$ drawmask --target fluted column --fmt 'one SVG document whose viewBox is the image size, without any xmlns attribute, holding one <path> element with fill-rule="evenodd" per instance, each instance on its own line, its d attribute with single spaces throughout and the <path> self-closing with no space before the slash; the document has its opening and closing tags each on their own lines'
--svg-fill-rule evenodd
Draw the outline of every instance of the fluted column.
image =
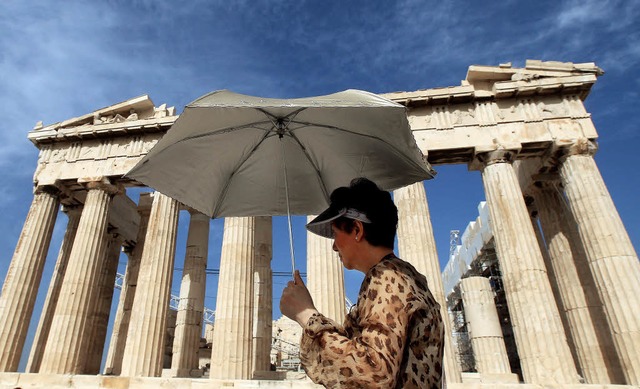
<svg viewBox="0 0 640 389">
<path fill-rule="evenodd" d="M 596 150 L 596 144 L 586 140 L 580 140 L 567 150 L 559 169 L 569 206 L 577 224 L 591 271 L 600 297 L 604 305 L 605 314 L 614 337 L 614 343 L 628 384 L 640 385 L 640 312 L 637 299 L 640 294 L 640 265 L 638 257 L 592 156 Z"/>
<path fill-rule="evenodd" d="M 151 207 L 153 199 L 151 193 L 141 193 L 137 210 L 140 217 L 140 222 L 136 239 L 136 243 L 132 250 L 128 253 L 128 261 L 124 279 L 114 322 L 105 365 L 104 374 L 111 375 L 120 375 L 122 366 L 122 362 L 134 298 L 137 285 L 141 259 L 145 242 Z"/>
<path fill-rule="evenodd" d="M 512 163 L 513 153 L 505 149 L 489 153 L 481 154 L 477 157 L 483 163 L 482 177 L 490 215 L 491 228 L 493 233 L 515 337 L 525 382 L 541 384 L 556 383 L 565 384 L 578 382 L 578 376 L 567 341 L 549 281 L 544 262 Z"/>
<path fill-rule="evenodd" d="M 457 360 L 453 344 L 450 320 L 447 320 L 448 316 L 447 307 L 441 275 L 441 271 L 430 216 L 426 192 L 422 181 L 394 191 L 394 200 L 398 210 L 399 221 L 398 226 L 398 251 L 400 258 L 409 262 L 421 273 L 426 277 L 431 292 L 436 300 L 440 305 L 440 310 L 445 329 L 444 369 L 447 382 L 455 383 L 462 382 L 460 365 Z"/>
<path fill-rule="evenodd" d="M 582 244 L 577 233 L 573 218 L 566 206 L 559 187 L 553 184 L 542 184 L 533 192 L 544 237 L 550 258 L 548 268 L 552 269 L 558 286 L 558 291 L 569 329 L 568 337 L 572 338 L 578 365 L 586 382 L 591 384 L 624 383 L 624 379 L 614 347 L 613 340 L 595 284 L 588 265 Z"/>
<path fill-rule="evenodd" d="M 190 377 L 193 370 L 198 369 L 199 360 L 198 356 L 200 340 L 202 335 L 202 327 L 206 281 L 206 269 L 208 254 L 208 247 L 210 224 L 210 217 L 195 211 L 190 211 L 190 220 L 180 293 L 173 346 L 172 363 L 171 369 L 177 377 Z"/>
<path fill-rule="evenodd" d="M 345 309 L 344 268 L 337 254 L 332 247 L 333 241 L 307 231 L 307 286 L 312 297 L 315 305 L 319 312 L 341 324 L 344 320 L 345 316 Z M 308 222 L 312 220 L 315 216 L 308 216 Z"/>
<path fill-rule="evenodd" d="M 51 325 L 50 335 L 47 340 L 39 373 L 77 374 L 82 373 L 85 367 L 91 334 L 91 315 L 96 304 L 99 288 L 96 287 L 104 260 L 105 250 L 105 235 L 107 227 L 109 208 L 112 196 L 118 192 L 118 188 L 109 184 L 108 180 L 86 182 L 87 194 L 63 282 Z"/>
<path fill-rule="evenodd" d="M 0 371 L 11 372 L 17 371 L 29 324 L 32 315 L 45 261 L 58 212 L 59 201 L 57 189 L 49 187 L 40 187 L 36 191 L 5 278 L 0 297 Z"/>
<path fill-rule="evenodd" d="M 257 372 L 270 371 L 270 357 L 272 334 L 272 272 L 271 268 L 272 250 L 272 217 L 255 217 L 255 260 L 254 283 L 254 324 L 253 347 L 253 371 Z"/>
<path fill-rule="evenodd" d="M 78 206 L 69 207 L 64 205 L 63 211 L 68 217 L 67 225 L 64 237 L 60 249 L 47 294 L 40 317 L 39 323 L 34 338 L 26 368 L 26 372 L 31 373 L 38 373 L 42 357 L 51 325 L 51 323 L 67 266 L 69 256 L 73 245 L 81 213 L 82 208 Z"/>
<path fill-rule="evenodd" d="M 578 374 L 581 374 L 580 368 L 578 364 L 578 357 L 573 339 L 571 335 L 570 326 L 566 313 L 564 303 L 561 297 L 560 287 L 553 267 L 551 263 L 551 258 L 544 238 L 541 229 L 539 221 L 537 208 L 535 203 L 530 203 L 531 197 L 525 196 L 525 200 L 528 205 L 528 209 L 530 213 L 530 218 L 536 238 L 547 272 L 547 276 L 560 318 L 566 339 Z M 578 379 L 585 380 L 582 376 Z"/>
<path fill-rule="evenodd" d="M 99 374 L 104 348 L 115 285 L 115 280 L 123 241 L 123 237 L 119 234 L 115 228 L 110 228 L 105 237 L 106 242 L 105 253 L 105 259 L 101 270 L 100 279 L 98 285 L 98 297 L 91 318 L 92 325 L 89 348 L 87 358 L 84 374 Z"/>
<path fill-rule="evenodd" d="M 536 204 L 532 202 L 532 197 L 525 196 L 528 210 L 530 214 L 530 218 L 539 248 L 543 258 L 548 278 L 561 321 L 570 351 L 579 374 L 580 374 L 580 369 L 577 363 L 578 358 L 570 331 L 570 325 L 567 318 L 566 312 L 559 288 L 559 284 L 551 262 L 551 258 L 540 226 Z"/>
<path fill-rule="evenodd" d="M 461 280 L 461 292 L 463 301 L 465 318 L 471 342 L 477 370 L 483 376 L 497 376 L 502 375 L 511 379 L 511 381 L 517 380 L 517 376 L 511 373 L 507 352 L 492 290 L 488 279 L 483 277 L 469 277 Z"/>
<path fill-rule="evenodd" d="M 153 196 L 153 203 L 149 219 L 147 232 L 141 260 L 137 287 L 133 303 L 121 371 L 121 376 L 160 376 L 162 371 L 164 353 L 167 309 L 169 309 L 170 290 L 174 264 L 179 209 L 179 205 L 177 201 L 156 191 Z"/>
<path fill-rule="evenodd" d="M 234 217 L 225 219 L 216 307 L 210 376 L 211 379 L 252 379 L 252 370 L 253 293 L 255 250 L 255 217 Z"/>
</svg>

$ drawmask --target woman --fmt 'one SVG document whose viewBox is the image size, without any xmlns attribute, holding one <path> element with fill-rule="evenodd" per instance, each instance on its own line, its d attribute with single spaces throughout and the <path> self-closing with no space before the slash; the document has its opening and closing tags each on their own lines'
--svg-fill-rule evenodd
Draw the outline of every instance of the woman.
<svg viewBox="0 0 640 389">
<path fill-rule="evenodd" d="M 444 329 L 439 308 L 428 288 L 426 279 L 410 264 L 396 257 L 393 250 L 398 218 L 396 208 L 389 193 L 381 190 L 371 181 L 360 177 L 352 181 L 349 187 L 338 188 L 330 196 L 330 207 L 307 225 L 308 230 L 324 237 L 333 238 L 333 250 L 337 252 L 345 268 L 359 270 L 366 275 L 361 286 L 357 303 L 341 325 L 324 316 L 315 309 L 312 299 L 298 272 L 283 292 L 280 304 L 281 312 L 304 327 L 300 348 L 301 363 L 307 374 L 314 382 L 330 388 L 441 388 Z"/>
</svg>

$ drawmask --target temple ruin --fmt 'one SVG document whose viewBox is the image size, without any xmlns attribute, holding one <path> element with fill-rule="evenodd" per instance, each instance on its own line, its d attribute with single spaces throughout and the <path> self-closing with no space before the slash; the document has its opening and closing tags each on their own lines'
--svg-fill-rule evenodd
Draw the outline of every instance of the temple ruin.
<svg viewBox="0 0 640 389">
<path fill-rule="evenodd" d="M 445 272 L 443 282 L 431 224 L 425 186 L 420 182 L 393 192 L 399 211 L 398 254 L 425 275 L 445 317 L 449 317 L 444 367 L 450 388 L 588 388 L 619 384 L 631 388 L 640 384 L 640 262 L 594 161 L 599 136 L 583 103 L 602 71 L 594 64 L 527 61 L 525 67 L 471 65 L 462 85 L 382 95 L 405 106 L 416 141 L 432 165 L 462 164 L 481 172 L 486 198 L 479 217 L 461 244 Z M 190 209 L 189 231 L 169 369 L 163 369 L 178 220 L 182 204 L 149 188 L 135 203 L 127 192 L 142 185 L 122 176 L 142 158 L 178 118 L 173 107 L 155 106 L 148 96 L 142 96 L 46 127 L 39 123 L 27 136 L 40 151 L 34 178 L 34 197 L 0 294 L 0 387 L 89 387 L 148 388 L 166 385 L 190 388 L 247 387 L 297 388 L 316 387 L 307 380 L 284 380 L 271 371 L 272 325 L 271 217 L 225 218 L 209 377 L 197 377 L 198 357 L 203 323 L 209 218 Z M 345 313 L 343 270 L 328 240 L 307 236 L 307 281 L 318 310 L 340 322 Z M 50 284 L 36 334 L 25 373 L 17 372 L 39 288 Z M 52 280 L 41 279 L 55 223 L 67 223 Z M 129 256 L 112 333 L 107 330 L 120 251 Z M 471 362 L 460 354 L 463 329 Z M 101 357 L 107 352 L 106 367 L 100 372 Z M 60 208 L 67 218 L 58 218 Z"/>
</svg>

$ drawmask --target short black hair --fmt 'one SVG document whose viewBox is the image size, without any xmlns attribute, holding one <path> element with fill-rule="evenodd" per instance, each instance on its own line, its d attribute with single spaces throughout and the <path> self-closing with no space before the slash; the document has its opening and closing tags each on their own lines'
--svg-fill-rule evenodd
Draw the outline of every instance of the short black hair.
<svg viewBox="0 0 640 389">
<path fill-rule="evenodd" d="M 372 223 L 363 223 L 365 234 L 365 238 L 372 246 L 380 246 L 393 249 L 398 223 L 398 212 L 389 192 L 382 190 L 372 181 L 363 177 L 351 180 L 349 187 L 340 187 L 334 190 L 330 197 L 331 206 L 338 208 L 353 208 L 365 214 Z M 333 222 L 336 227 L 347 232 L 352 232 L 354 220 L 343 216 Z"/>
</svg>

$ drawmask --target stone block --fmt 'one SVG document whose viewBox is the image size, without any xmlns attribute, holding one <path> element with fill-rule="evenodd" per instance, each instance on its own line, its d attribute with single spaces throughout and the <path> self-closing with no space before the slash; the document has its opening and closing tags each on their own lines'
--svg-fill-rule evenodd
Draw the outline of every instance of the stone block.
<svg viewBox="0 0 640 389">
<path fill-rule="evenodd" d="M 511 383 L 518 384 L 519 380 L 517 375 L 512 373 L 500 374 L 495 374 L 488 373 L 480 375 L 480 383 L 490 384 Z"/>
</svg>

